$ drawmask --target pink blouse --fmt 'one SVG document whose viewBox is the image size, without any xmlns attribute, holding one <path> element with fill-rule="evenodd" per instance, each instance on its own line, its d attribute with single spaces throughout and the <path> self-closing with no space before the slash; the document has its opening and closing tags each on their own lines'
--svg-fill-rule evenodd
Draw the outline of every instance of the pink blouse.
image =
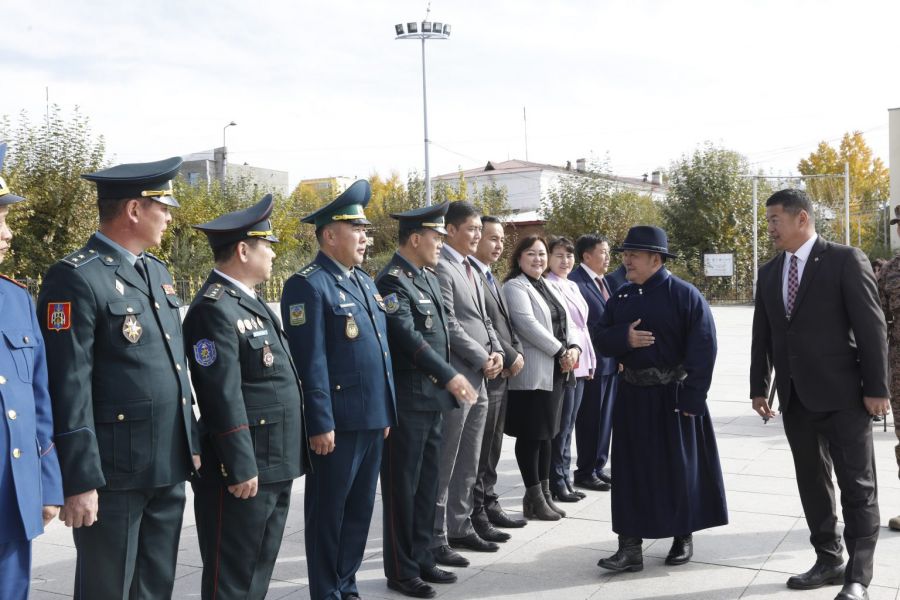
<svg viewBox="0 0 900 600">
<path fill-rule="evenodd" d="M 587 324 L 589 308 L 576 283 L 559 277 L 551 271 L 547 271 L 546 277 L 555 287 L 566 300 L 566 309 L 570 327 L 574 330 L 570 333 L 582 351 L 575 373 L 576 377 L 593 377 L 597 365 L 597 361 Z"/>
</svg>

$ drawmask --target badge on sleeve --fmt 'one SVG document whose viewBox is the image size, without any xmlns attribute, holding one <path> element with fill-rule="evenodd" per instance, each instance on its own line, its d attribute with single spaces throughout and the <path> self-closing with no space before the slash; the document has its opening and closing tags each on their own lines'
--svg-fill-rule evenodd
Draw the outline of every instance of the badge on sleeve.
<svg viewBox="0 0 900 600">
<path fill-rule="evenodd" d="M 207 339 L 200 339 L 193 347 L 195 361 L 199 366 L 207 367 L 213 364 L 217 358 L 217 354 L 214 341 Z"/>
<path fill-rule="evenodd" d="M 384 297 L 383 301 L 384 303 L 385 311 L 390 314 L 396 313 L 400 306 L 398 296 L 396 293 L 392 293 Z"/>
<path fill-rule="evenodd" d="M 125 317 L 122 329 L 122 332 L 124 336 L 129 342 L 133 344 L 138 342 L 142 335 L 142 326 L 134 315 L 129 315 Z"/>
<path fill-rule="evenodd" d="M 289 306 L 290 326 L 300 326 L 305 324 L 306 322 L 305 303 L 300 303 L 298 304 L 293 304 Z"/>
<path fill-rule="evenodd" d="M 48 302 L 47 327 L 49 330 L 57 332 L 70 329 L 71 325 L 71 302 Z"/>
</svg>

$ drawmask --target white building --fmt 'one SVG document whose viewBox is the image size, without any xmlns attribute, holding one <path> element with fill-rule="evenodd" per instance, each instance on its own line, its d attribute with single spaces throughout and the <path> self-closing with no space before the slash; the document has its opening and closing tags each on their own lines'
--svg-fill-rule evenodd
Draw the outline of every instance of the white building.
<svg viewBox="0 0 900 600">
<path fill-rule="evenodd" d="M 585 159 L 578 159 L 573 169 L 570 161 L 565 167 L 513 159 L 500 162 L 489 161 L 484 167 L 440 175 L 432 178 L 432 185 L 442 182 L 457 188 L 461 174 L 470 188 L 474 185 L 479 189 L 488 188 L 494 185 L 499 188 L 506 188 L 508 204 L 515 212 L 520 213 L 540 210 L 542 198 L 565 177 L 588 176 Z M 654 200 L 665 201 L 667 188 L 663 185 L 660 171 L 654 171 L 650 177 L 632 178 L 609 175 L 605 177 L 622 189 L 650 195 Z"/>
<path fill-rule="evenodd" d="M 209 185 L 214 181 L 222 182 L 226 180 L 234 182 L 242 180 L 251 186 L 254 194 L 273 193 L 278 193 L 285 197 L 289 194 L 288 185 L 288 172 L 278 170 L 256 167 L 246 164 L 228 163 L 227 158 L 227 151 L 225 147 L 220 147 L 212 150 L 191 154 L 183 157 L 183 163 L 180 172 L 190 185 Z"/>
</svg>

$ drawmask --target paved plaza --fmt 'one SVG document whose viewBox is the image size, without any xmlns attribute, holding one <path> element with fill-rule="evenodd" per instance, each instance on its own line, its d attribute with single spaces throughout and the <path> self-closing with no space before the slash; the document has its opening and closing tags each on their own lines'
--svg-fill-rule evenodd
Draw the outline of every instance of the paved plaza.
<svg viewBox="0 0 900 600">
<path fill-rule="evenodd" d="M 437 587 L 440 599 L 626 599 L 649 598 L 683 599 L 790 598 L 794 600 L 832 599 L 840 587 L 801 592 L 785 588 L 787 576 L 807 570 L 814 560 L 793 475 L 790 453 L 779 418 L 765 425 L 750 409 L 748 376 L 752 309 L 747 307 L 716 307 L 714 311 L 718 329 L 719 355 L 710 396 L 710 409 L 715 422 L 729 505 L 730 525 L 696 533 L 694 561 L 679 567 L 668 567 L 663 564 L 671 539 L 644 541 L 645 569 L 640 573 L 614 574 L 596 567 L 597 560 L 617 549 L 616 535 L 611 531 L 609 493 L 590 493 L 587 499 L 575 504 L 564 504 L 568 517 L 556 522 L 531 521 L 524 529 L 509 530 L 514 536 L 495 553 L 465 553 L 473 565 L 457 570 L 459 583 Z M 888 518 L 900 513 L 900 488 L 894 456 L 895 437 L 890 421 L 886 433 L 879 422 L 874 431 L 883 526 L 876 554 L 875 577 L 869 590 L 872 600 L 900 599 L 900 534 L 887 529 Z M 34 543 L 33 600 L 71 598 L 75 567 L 75 553 L 69 529 L 57 521 Z M 268 599 L 308 599 L 303 523 L 303 481 L 296 482 L 292 507 Z M 361 596 L 366 600 L 405 598 L 387 590 L 382 568 L 382 522 L 380 500 L 376 505 L 364 562 L 358 576 Z M 190 493 L 180 545 L 175 598 L 199 598 L 201 567 Z M 520 512 L 523 489 L 513 453 L 513 440 L 507 438 L 499 470 L 503 505 L 510 511 Z"/>
</svg>

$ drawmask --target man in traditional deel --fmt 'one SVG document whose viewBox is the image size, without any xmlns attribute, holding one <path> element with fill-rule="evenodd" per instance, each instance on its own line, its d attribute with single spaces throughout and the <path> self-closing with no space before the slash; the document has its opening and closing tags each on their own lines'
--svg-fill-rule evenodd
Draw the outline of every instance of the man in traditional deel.
<svg viewBox="0 0 900 600">
<path fill-rule="evenodd" d="M 184 321 L 184 338 L 200 412 L 200 428 L 204 466 L 192 484 L 198 537 L 203 565 L 201 598 L 220 600 L 260 600 L 266 596 L 283 536 L 290 503 L 293 480 L 308 471 L 308 450 L 304 429 L 300 383 L 280 321 L 254 288 L 271 277 L 276 238 L 269 218 L 274 205 L 271 193 L 252 206 L 193 227 L 206 233 L 216 265 L 193 301 Z"/>
<path fill-rule="evenodd" d="M 619 537 L 619 548 L 611 557 L 602 559 L 597 565 L 613 571 L 639 571 L 643 568 L 642 538 L 675 538 L 665 562 L 669 565 L 687 564 L 693 554 L 692 532 L 728 523 L 723 480 L 711 418 L 706 405 L 717 349 L 715 326 L 709 305 L 697 289 L 667 271 L 665 260 L 677 257 L 668 251 L 668 238 L 661 228 L 649 226 L 631 227 L 622 246 L 614 250 L 621 252 L 629 281 L 612 295 L 599 328 L 598 350 L 604 355 L 614 357 L 623 365 L 614 409 L 612 455 L 616 470 L 616 483 L 612 488 L 612 524 Z"/>
</svg>

